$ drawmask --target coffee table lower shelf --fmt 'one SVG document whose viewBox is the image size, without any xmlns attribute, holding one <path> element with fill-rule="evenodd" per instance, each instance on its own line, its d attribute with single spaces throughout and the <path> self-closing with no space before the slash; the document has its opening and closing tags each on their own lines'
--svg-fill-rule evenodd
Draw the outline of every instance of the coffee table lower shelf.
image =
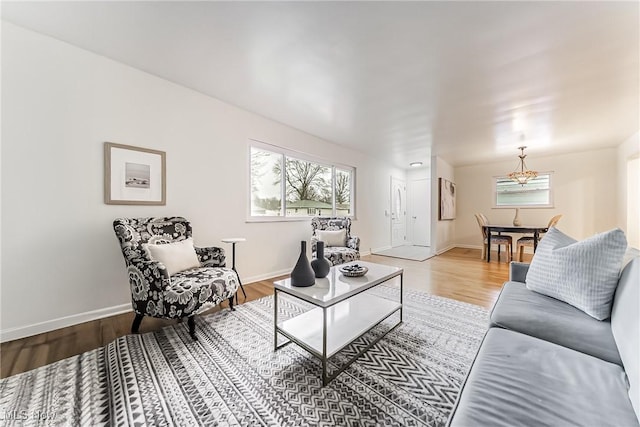
<svg viewBox="0 0 640 427">
<path fill-rule="evenodd" d="M 274 346 L 276 350 L 293 342 L 321 360 L 323 364 L 323 385 L 327 384 L 388 333 L 402 323 L 402 304 L 398 302 L 368 294 L 362 293 L 327 308 L 318 307 L 295 317 L 276 324 Z M 401 313 L 399 322 L 358 352 L 355 356 L 331 375 L 327 375 L 327 366 L 328 359 L 370 331 L 386 319 L 398 311 Z M 277 333 L 289 338 L 287 342 L 277 345 Z"/>
</svg>

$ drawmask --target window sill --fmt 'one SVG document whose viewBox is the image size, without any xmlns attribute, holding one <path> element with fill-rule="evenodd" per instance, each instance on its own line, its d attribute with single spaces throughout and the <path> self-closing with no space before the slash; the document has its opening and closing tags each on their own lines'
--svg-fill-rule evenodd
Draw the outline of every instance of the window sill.
<svg viewBox="0 0 640 427">
<path fill-rule="evenodd" d="M 553 205 L 524 205 L 526 206 L 518 205 L 514 205 L 512 206 L 492 206 L 492 209 L 517 209 L 515 208 L 524 209 L 552 209 L 556 207 Z"/>
<path fill-rule="evenodd" d="M 313 217 L 309 216 L 307 217 L 263 217 L 265 218 L 257 217 L 253 217 L 245 219 L 245 223 L 264 223 L 285 222 L 298 222 L 309 221 L 313 218 L 318 217 L 316 216 Z M 346 216 L 344 217 L 349 218 L 353 221 L 356 221 L 358 217 L 352 216 Z"/>
</svg>

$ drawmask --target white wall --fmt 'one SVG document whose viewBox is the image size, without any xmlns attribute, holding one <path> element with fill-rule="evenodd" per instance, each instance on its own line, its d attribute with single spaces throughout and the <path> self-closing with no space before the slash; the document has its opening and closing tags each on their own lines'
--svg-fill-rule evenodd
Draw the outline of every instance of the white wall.
<svg viewBox="0 0 640 427">
<path fill-rule="evenodd" d="M 123 260 L 111 223 L 115 217 L 182 215 L 192 222 L 196 245 L 223 245 L 219 239 L 229 236 L 245 236 L 248 242 L 237 245 L 237 266 L 244 281 L 290 271 L 298 257 L 299 241 L 310 239 L 310 222 L 247 223 L 248 139 L 256 139 L 356 167 L 357 204 L 353 232 L 362 238 L 362 249 L 389 244 L 388 223 L 383 211 L 388 207 L 388 176 L 402 172 L 362 153 L 344 148 L 116 62 L 31 31 L 2 22 L 2 292 L 0 333 L 2 342 L 130 309 L 130 293 Z M 103 204 L 103 143 L 107 141 L 162 150 L 167 152 L 167 206 L 120 206 Z"/>
<path fill-rule="evenodd" d="M 638 230 L 638 224 L 640 220 L 636 214 L 640 209 L 640 196 L 637 190 L 640 186 L 637 176 L 631 178 L 635 182 L 629 182 L 627 167 L 630 159 L 637 158 L 640 152 L 640 133 L 637 132 L 621 144 L 618 148 L 617 152 L 618 174 L 617 178 L 620 197 L 618 199 L 618 226 L 626 231 L 629 244 L 640 249 L 640 236 Z M 630 212 L 633 217 L 628 217 Z"/>
<path fill-rule="evenodd" d="M 616 207 L 619 191 L 617 183 L 618 167 L 615 148 L 546 157 L 530 157 L 527 163 L 530 168 L 540 171 L 553 171 L 554 208 L 542 208 L 520 209 L 520 218 L 524 225 L 546 225 L 550 218 L 557 214 L 564 214 L 557 227 L 575 239 L 582 239 L 597 233 L 620 226 Z M 459 167 L 455 169 L 458 198 L 458 210 L 456 224 L 456 241 L 459 246 L 468 247 L 481 247 L 482 240 L 480 231 L 473 213 L 481 212 L 488 216 L 490 222 L 498 224 L 511 224 L 515 215 L 515 209 L 493 208 L 493 177 L 510 172 L 517 160 L 514 155 L 514 160 L 480 165 Z"/>
<path fill-rule="evenodd" d="M 457 179 L 453 167 L 441 158 L 434 156 L 432 159 L 432 180 L 431 184 L 432 192 L 432 231 L 431 236 L 434 253 L 440 254 L 454 247 L 456 243 L 455 236 L 457 223 L 461 215 L 460 208 L 460 195 L 459 190 L 460 184 L 455 180 Z M 438 198 L 439 194 L 438 188 L 439 184 L 439 178 L 444 178 L 456 184 L 456 219 L 452 220 L 438 220 L 439 204 Z"/>
</svg>

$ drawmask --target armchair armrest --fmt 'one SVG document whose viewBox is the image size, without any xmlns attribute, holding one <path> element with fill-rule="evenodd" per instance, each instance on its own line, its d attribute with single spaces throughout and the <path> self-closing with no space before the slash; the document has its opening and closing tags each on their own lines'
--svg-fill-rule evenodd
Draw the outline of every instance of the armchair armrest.
<svg viewBox="0 0 640 427">
<path fill-rule="evenodd" d="M 217 247 L 206 247 L 200 248 L 196 247 L 195 250 L 197 255 L 200 262 L 203 267 L 226 267 L 226 261 L 225 252 L 223 248 Z"/>
<path fill-rule="evenodd" d="M 525 283 L 526 277 L 530 264 L 512 261 L 509 267 L 509 280 L 518 282 Z"/>
<path fill-rule="evenodd" d="M 148 285 L 148 292 L 154 291 L 163 292 L 167 289 L 170 283 L 170 278 L 165 266 L 161 262 L 140 258 L 135 258 L 130 260 L 127 270 L 132 291 L 134 296 L 143 291 L 144 287 L 141 282 L 146 282 Z"/>
<path fill-rule="evenodd" d="M 319 241 L 318 236 L 317 238 L 315 234 L 311 237 L 311 252 L 313 253 L 317 251 L 317 242 Z"/>
<path fill-rule="evenodd" d="M 351 236 L 351 237 L 347 239 L 347 247 L 348 247 L 357 251 L 359 251 L 360 239 L 359 237 L 355 236 Z"/>
</svg>

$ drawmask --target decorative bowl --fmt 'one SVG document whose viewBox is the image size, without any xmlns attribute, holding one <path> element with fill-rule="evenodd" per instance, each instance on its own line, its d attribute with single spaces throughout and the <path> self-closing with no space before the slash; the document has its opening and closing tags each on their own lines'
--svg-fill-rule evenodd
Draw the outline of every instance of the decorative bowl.
<svg viewBox="0 0 640 427">
<path fill-rule="evenodd" d="M 350 264 L 352 265 L 347 265 L 339 268 L 339 270 L 344 276 L 349 277 L 359 277 L 363 276 L 368 272 L 368 268 L 364 266 L 357 264 Z"/>
</svg>

